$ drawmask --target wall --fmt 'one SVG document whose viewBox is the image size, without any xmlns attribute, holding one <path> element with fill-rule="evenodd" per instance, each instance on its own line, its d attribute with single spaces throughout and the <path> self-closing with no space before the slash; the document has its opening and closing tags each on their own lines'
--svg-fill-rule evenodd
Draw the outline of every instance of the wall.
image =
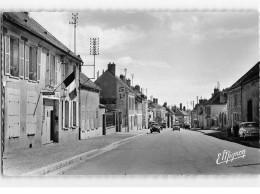
<svg viewBox="0 0 260 194">
<path fill-rule="evenodd" d="M 259 79 L 258 79 L 251 82 L 244 85 L 243 84 L 242 91 L 242 121 L 247 121 L 247 103 L 249 99 L 251 99 L 253 103 L 253 121 L 258 122 L 259 122 L 259 106 L 258 108 L 259 102 Z"/>
<path fill-rule="evenodd" d="M 87 89 L 81 89 L 81 131 L 80 133 L 81 139 L 86 139 L 91 137 L 102 136 L 102 130 L 103 114 L 105 109 L 100 109 L 99 106 L 99 93 L 86 90 Z M 96 123 L 96 127 L 95 125 L 91 127 L 91 122 Z M 96 118 L 96 111 L 98 111 L 98 118 Z M 94 118 L 93 116 L 94 113 Z"/>
</svg>

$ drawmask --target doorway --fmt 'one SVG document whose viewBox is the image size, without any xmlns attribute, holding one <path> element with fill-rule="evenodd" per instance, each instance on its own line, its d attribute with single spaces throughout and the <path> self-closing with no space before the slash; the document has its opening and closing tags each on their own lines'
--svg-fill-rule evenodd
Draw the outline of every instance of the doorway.
<svg viewBox="0 0 260 194">
<path fill-rule="evenodd" d="M 247 107 L 247 121 L 249 122 L 253 121 L 253 111 L 252 113 L 253 109 L 252 100 L 248 100 Z"/>
<path fill-rule="evenodd" d="M 53 112 L 53 106 L 45 106 L 44 113 L 43 127 L 42 140 L 42 144 L 48 144 L 53 142 L 54 140 L 54 130 L 53 123 L 54 125 Z"/>
</svg>

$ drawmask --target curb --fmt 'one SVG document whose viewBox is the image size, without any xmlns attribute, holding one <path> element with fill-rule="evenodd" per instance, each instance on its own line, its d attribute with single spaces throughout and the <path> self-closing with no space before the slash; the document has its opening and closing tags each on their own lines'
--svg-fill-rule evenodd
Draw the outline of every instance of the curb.
<svg viewBox="0 0 260 194">
<path fill-rule="evenodd" d="M 23 174 L 19 176 L 38 176 L 47 175 L 47 174 L 60 169 L 77 162 L 84 161 L 88 160 L 102 154 L 111 150 L 117 147 L 134 139 L 140 138 L 141 136 L 145 135 L 145 133 L 143 134 L 139 134 L 132 137 L 130 137 L 120 141 L 114 142 L 107 146 L 103 148 L 97 149 L 92 150 L 72 157 L 46 166 Z"/>
</svg>

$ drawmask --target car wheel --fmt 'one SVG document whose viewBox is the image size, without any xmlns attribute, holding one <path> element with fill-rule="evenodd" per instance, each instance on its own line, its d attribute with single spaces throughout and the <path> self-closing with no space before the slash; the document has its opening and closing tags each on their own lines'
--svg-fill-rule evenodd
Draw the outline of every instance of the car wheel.
<svg viewBox="0 0 260 194">
<path fill-rule="evenodd" d="M 154 131 L 149 131 L 152 133 Z"/>
</svg>

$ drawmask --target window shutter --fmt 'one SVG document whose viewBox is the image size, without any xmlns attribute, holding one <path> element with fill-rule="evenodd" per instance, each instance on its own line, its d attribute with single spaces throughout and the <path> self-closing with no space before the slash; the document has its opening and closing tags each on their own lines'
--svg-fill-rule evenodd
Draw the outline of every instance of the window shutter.
<svg viewBox="0 0 260 194">
<path fill-rule="evenodd" d="M 8 102 L 7 111 L 7 133 L 9 138 L 19 137 L 20 135 L 20 90 L 18 89 L 14 89 L 8 88 L 7 91 L 7 104 Z"/>
<path fill-rule="evenodd" d="M 73 126 L 72 125 L 72 101 L 69 101 L 69 127 Z"/>
<path fill-rule="evenodd" d="M 29 79 L 29 46 L 26 42 L 25 47 L 25 70 L 24 68 L 25 74 L 25 79 Z"/>
<path fill-rule="evenodd" d="M 6 75 L 10 75 L 10 37 L 7 33 L 5 36 L 5 73 Z"/>
<path fill-rule="evenodd" d="M 40 81 L 40 74 L 41 70 L 40 72 L 41 64 L 41 54 L 42 50 L 39 46 L 37 52 L 37 81 Z"/>
<path fill-rule="evenodd" d="M 57 85 L 57 81 L 58 73 L 57 74 L 58 70 L 58 61 L 56 57 L 55 58 L 55 70 L 54 81 L 54 85 Z"/>
<path fill-rule="evenodd" d="M 62 119 L 63 124 L 62 125 L 64 129 L 65 127 L 65 100 L 63 100 L 62 103 L 62 109 L 63 121 Z"/>
<path fill-rule="evenodd" d="M 76 126 L 79 126 L 79 102 L 76 102 Z"/>
<path fill-rule="evenodd" d="M 24 42 L 25 41 L 21 40 L 19 42 L 19 58 L 20 56 L 19 65 L 19 69 L 20 77 L 23 78 L 24 78 Z"/>
</svg>

